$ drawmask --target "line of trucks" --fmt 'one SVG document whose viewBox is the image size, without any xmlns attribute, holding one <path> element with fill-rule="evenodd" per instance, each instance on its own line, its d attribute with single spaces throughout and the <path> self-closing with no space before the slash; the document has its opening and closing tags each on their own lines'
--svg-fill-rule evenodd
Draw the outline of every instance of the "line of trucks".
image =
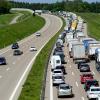
<svg viewBox="0 0 100 100">
<path fill-rule="evenodd" d="M 67 24 L 65 28 L 65 30 L 67 34 L 66 35 L 66 40 L 69 51 L 69 54 L 72 59 L 73 57 L 73 62 L 77 63 L 80 62 L 89 62 L 91 60 L 95 60 L 95 63 L 97 71 L 99 71 L 100 73 L 100 41 L 98 41 L 92 38 L 86 37 L 85 31 L 85 27 L 86 23 L 81 17 L 76 15 L 77 14 L 70 14 L 70 16 L 68 15 L 66 20 L 66 24 Z"/>
</svg>

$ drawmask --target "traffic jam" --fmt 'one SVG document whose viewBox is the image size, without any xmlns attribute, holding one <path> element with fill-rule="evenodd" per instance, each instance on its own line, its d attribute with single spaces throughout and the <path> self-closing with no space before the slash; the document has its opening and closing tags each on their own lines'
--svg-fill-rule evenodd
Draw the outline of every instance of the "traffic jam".
<svg viewBox="0 0 100 100">
<path fill-rule="evenodd" d="M 85 20 L 84 20 L 79 16 L 75 14 L 70 12 L 71 13 L 67 13 L 63 14 L 63 16 L 66 22 L 66 26 L 64 30 L 59 36 L 56 42 L 50 58 L 51 71 L 52 75 L 52 87 L 55 88 L 56 88 L 57 92 L 56 91 L 57 98 L 65 98 L 69 99 L 71 98 L 75 98 L 75 91 L 74 93 L 72 84 L 69 84 L 66 78 L 69 74 L 68 70 L 65 70 L 69 67 L 68 62 L 72 62 L 72 66 L 71 67 L 76 70 L 76 67 L 74 68 L 73 64 L 75 64 L 75 66 L 77 66 L 77 70 L 76 73 L 80 72 L 80 75 L 78 79 L 80 83 L 86 94 L 86 97 L 87 99 L 84 98 L 83 100 L 100 100 L 100 91 L 99 80 L 94 77 L 95 76 L 93 72 L 89 63 L 94 62 L 94 67 L 98 74 L 99 74 L 100 70 L 100 41 L 95 40 L 95 39 L 88 36 L 87 35 L 85 25 L 87 24 Z M 74 78 L 75 75 L 76 74 L 72 72 Z M 70 81 L 73 81 L 73 79 L 69 78 Z M 67 54 L 67 58 L 66 56 Z M 68 49 L 65 49 L 66 48 Z M 76 84 L 77 86 L 77 83 Z"/>
</svg>

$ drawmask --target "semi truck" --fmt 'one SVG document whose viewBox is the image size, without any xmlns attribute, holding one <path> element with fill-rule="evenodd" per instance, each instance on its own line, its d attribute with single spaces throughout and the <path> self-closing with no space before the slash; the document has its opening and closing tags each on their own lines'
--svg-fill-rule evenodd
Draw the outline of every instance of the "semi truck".
<svg viewBox="0 0 100 100">
<path fill-rule="evenodd" d="M 72 54 L 73 60 L 75 63 L 84 62 L 88 61 L 88 57 L 85 55 L 85 48 L 82 42 L 78 42 L 73 44 L 72 45 Z"/>
</svg>

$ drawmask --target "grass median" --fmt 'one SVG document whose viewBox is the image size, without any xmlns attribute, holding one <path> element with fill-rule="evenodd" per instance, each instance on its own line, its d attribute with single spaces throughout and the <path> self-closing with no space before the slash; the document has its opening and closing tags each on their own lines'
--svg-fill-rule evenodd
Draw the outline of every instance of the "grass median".
<svg viewBox="0 0 100 100">
<path fill-rule="evenodd" d="M 65 22 L 64 19 L 62 19 L 63 23 L 63 25 L 61 29 L 60 29 L 58 33 L 56 33 L 56 34 L 45 46 L 41 51 L 37 57 L 29 74 L 24 85 L 23 86 L 22 91 L 20 95 L 18 100 L 40 100 L 41 91 L 43 82 L 44 74 L 45 68 L 46 70 L 48 60 L 52 50 L 52 46 L 53 47 L 55 42 L 56 42 L 58 36 L 63 30 L 65 26 Z"/>
<path fill-rule="evenodd" d="M 13 14 L 11 13 L 9 14 L 4 14 L 0 15 L 0 28 L 1 28 L 6 25 L 8 25 L 15 16 L 17 16 L 17 14 Z"/>
<path fill-rule="evenodd" d="M 98 40 L 100 40 L 100 14 L 96 13 L 79 13 L 80 16 L 87 21 L 88 27 L 88 34 L 89 36 L 94 38 Z"/>
<path fill-rule="evenodd" d="M 2 48 L 11 44 L 14 42 L 18 41 L 30 35 L 39 30 L 44 26 L 45 22 L 45 21 L 42 17 L 38 16 L 32 16 L 32 13 L 29 18 L 21 22 L 11 25 L 4 27 L 0 29 L 0 48 Z"/>
</svg>

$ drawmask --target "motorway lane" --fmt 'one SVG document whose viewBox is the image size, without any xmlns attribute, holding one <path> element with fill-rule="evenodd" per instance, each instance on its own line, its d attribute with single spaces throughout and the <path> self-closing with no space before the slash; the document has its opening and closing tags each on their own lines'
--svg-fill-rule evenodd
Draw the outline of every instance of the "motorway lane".
<svg viewBox="0 0 100 100">
<path fill-rule="evenodd" d="M 42 15 L 46 20 L 46 24 L 42 30 L 41 28 L 40 32 L 42 33 L 42 36 L 40 37 L 36 37 L 34 34 L 25 39 L 20 42 L 20 47 L 22 51 L 23 49 L 24 54 L 20 56 L 13 56 L 13 50 L 10 49 L 10 47 L 8 47 L 0 51 L 0 53 L 1 55 L 6 57 L 7 59 L 7 63 L 9 63 L 5 66 L 0 66 L 0 100 L 11 100 L 10 97 L 20 78 L 29 64 L 32 58 L 35 56 L 38 51 L 36 52 L 30 52 L 29 49 L 33 44 L 34 47 L 35 45 L 38 50 L 52 37 L 53 37 L 54 34 L 61 28 L 62 24 L 62 23 L 61 19 L 55 16 L 51 15 Z M 18 94 L 19 96 L 19 90 L 16 95 L 13 100 L 17 100 Z M 19 89 L 21 90 L 21 85 Z M 22 86 L 22 83 L 21 84 Z"/>
<path fill-rule="evenodd" d="M 88 100 L 87 95 L 84 89 L 84 85 L 81 84 L 80 79 L 80 75 L 82 74 L 77 68 L 77 64 L 75 64 L 73 63 L 73 59 L 69 57 L 69 56 L 68 48 L 65 42 L 64 47 L 64 49 L 65 59 L 67 63 L 66 65 L 65 63 L 65 67 L 66 69 L 67 75 L 65 75 L 65 82 L 71 85 L 72 85 L 73 89 L 73 90 L 74 97 L 72 98 L 68 98 L 66 99 L 69 100 Z M 46 83 L 45 94 L 45 100 L 65 100 L 66 98 L 57 98 L 57 88 L 52 86 L 51 83 L 52 85 L 52 75 L 51 70 L 51 66 L 49 63 L 47 73 Z M 90 61 L 92 62 L 88 63 L 90 66 L 91 72 L 94 76 L 94 79 L 98 80 L 100 85 L 100 73 L 97 72 L 95 66 L 95 61 Z M 84 32 L 86 37 L 88 37 L 87 32 L 87 25 L 85 22 L 83 32 Z"/>
</svg>

